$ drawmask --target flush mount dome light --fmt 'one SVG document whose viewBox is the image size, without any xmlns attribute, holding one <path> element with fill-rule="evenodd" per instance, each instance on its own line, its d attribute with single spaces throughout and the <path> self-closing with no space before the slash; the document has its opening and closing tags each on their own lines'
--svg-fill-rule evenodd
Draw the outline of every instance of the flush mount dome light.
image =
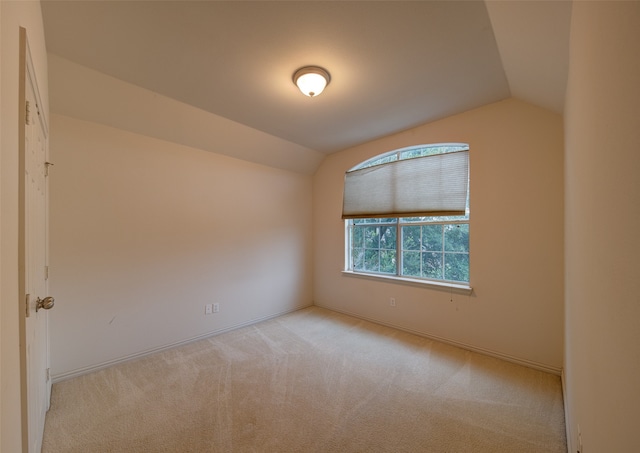
<svg viewBox="0 0 640 453">
<path fill-rule="evenodd" d="M 310 97 L 314 97 L 320 94 L 329 83 L 331 79 L 330 74 L 323 68 L 315 66 L 308 66 L 298 69 L 293 75 L 293 81 L 298 87 L 303 94 Z"/>
</svg>

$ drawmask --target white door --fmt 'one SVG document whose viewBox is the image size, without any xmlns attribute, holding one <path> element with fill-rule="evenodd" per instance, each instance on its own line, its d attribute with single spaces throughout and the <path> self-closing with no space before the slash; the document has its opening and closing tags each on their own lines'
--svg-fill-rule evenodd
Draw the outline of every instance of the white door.
<svg viewBox="0 0 640 453">
<path fill-rule="evenodd" d="M 41 104 L 26 37 L 26 30 L 20 29 L 20 36 L 21 76 L 21 91 L 24 109 L 21 122 L 24 129 L 20 150 L 20 170 L 21 181 L 20 212 L 22 237 L 20 244 L 21 271 L 20 276 L 24 307 L 21 327 L 22 363 L 23 451 L 40 453 L 42 444 L 45 416 L 49 406 L 51 385 L 49 374 L 48 327 L 48 311 L 53 305 L 53 298 L 49 297 L 47 281 L 48 277 L 47 247 L 48 237 L 48 201 L 47 124 Z"/>
</svg>

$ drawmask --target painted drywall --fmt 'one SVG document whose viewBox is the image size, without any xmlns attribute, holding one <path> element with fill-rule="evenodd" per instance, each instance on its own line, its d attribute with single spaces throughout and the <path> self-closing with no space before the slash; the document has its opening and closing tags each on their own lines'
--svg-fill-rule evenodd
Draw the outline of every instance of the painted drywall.
<svg viewBox="0 0 640 453">
<path fill-rule="evenodd" d="M 331 155 L 322 164 L 314 177 L 314 304 L 352 314 L 558 372 L 563 362 L 563 128 L 562 116 L 511 98 Z M 411 145 L 443 142 L 465 142 L 470 144 L 470 277 L 473 294 L 465 295 L 410 285 L 370 280 L 344 275 L 344 223 L 341 219 L 343 180 L 345 171 L 364 160 L 387 151 Z M 395 297 L 397 306 L 391 307 L 389 303 L 389 297 Z"/>
<path fill-rule="evenodd" d="M 1 1 L 0 5 L 1 25 L 1 64 L 0 69 L 1 125 L 0 166 L 1 170 L 0 207 L 1 216 L 0 237 L 1 261 L 0 286 L 0 342 L 1 382 L 0 395 L 0 452 L 22 452 L 21 423 L 19 327 L 18 248 L 18 120 L 19 27 L 26 28 L 35 71 L 43 104 L 42 113 L 48 115 L 47 59 L 41 11 L 39 2 Z"/>
<path fill-rule="evenodd" d="M 324 157 L 322 153 L 288 141 L 161 95 L 69 61 L 54 54 L 49 54 L 49 67 L 52 112 L 98 123 L 180 144 L 282 169 L 309 174 L 313 174 Z"/>
<path fill-rule="evenodd" d="M 60 115 L 53 115 L 50 147 L 55 167 L 51 174 L 51 287 L 57 303 L 50 316 L 52 373 L 55 379 L 194 338 L 311 305 L 311 224 L 312 176 L 268 167 Z M 204 315 L 207 303 L 220 303 L 220 313 Z"/>
<path fill-rule="evenodd" d="M 559 113 L 563 112 L 568 69 L 569 37 L 572 1 L 484 1 L 491 24 L 512 96 Z"/>
<path fill-rule="evenodd" d="M 4 397 L 3 382 L 3 371 L 2 359 L 3 355 L 2 350 L 2 335 L 0 332 L 0 448 L 2 445 L 2 433 L 3 429 L 2 420 L 2 409 Z M 0 209 L 0 287 L 3 280 L 2 267 L 2 263 L 4 260 L 2 250 L 2 209 Z M 0 208 L 3 206 L 2 201 L 2 155 L 0 151 Z M 2 104 L 2 62 L 0 58 L 0 107 Z M 0 53 L 2 49 L 2 8 L 0 4 Z M 2 141 L 2 112 L 0 108 L 0 150 L 5 148 L 1 147 Z M 0 326 L 2 326 L 2 322 L 3 302 L 4 298 L 0 296 Z"/>
<path fill-rule="evenodd" d="M 580 449 L 578 437 L 580 431 L 584 452 L 623 452 L 640 451 L 640 438 L 638 434 L 638 410 L 640 404 L 640 285 L 638 258 L 640 254 L 640 153 L 640 61 L 638 57 L 640 50 L 640 2 L 574 2 L 573 8 L 568 95 L 565 115 L 566 135 L 566 381 L 570 452 Z"/>
</svg>

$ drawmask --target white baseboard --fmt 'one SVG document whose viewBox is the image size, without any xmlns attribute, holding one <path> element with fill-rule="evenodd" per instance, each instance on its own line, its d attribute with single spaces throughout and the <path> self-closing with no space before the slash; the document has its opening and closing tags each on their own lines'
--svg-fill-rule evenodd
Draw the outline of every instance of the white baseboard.
<svg viewBox="0 0 640 453">
<path fill-rule="evenodd" d="M 316 306 L 348 315 L 357 318 L 403 331 L 434 340 L 474 352 L 493 357 L 556 375 L 561 376 L 563 369 L 536 362 L 483 348 L 463 343 L 453 340 L 421 331 L 418 331 L 384 321 L 360 315 L 360 314 L 334 308 L 315 303 Z"/>
<path fill-rule="evenodd" d="M 115 359 L 57 374 L 52 375 L 52 382 L 55 383 L 97 371 L 115 365 L 193 342 L 206 338 L 221 334 L 297 311 L 314 305 L 310 304 L 305 306 L 273 314 L 212 331 L 193 337 L 135 353 Z M 407 328 L 390 323 L 351 312 L 317 304 L 316 306 L 389 327 L 448 344 L 485 355 L 497 358 L 539 370 L 561 376 L 563 380 L 563 398 L 564 396 L 564 376 L 561 368 L 554 367 L 467 344 L 428 333 Z M 566 402 L 565 398 L 565 415 L 566 413 Z M 567 423 L 567 431 L 570 429 Z"/>
<path fill-rule="evenodd" d="M 244 327 L 268 320 L 312 306 L 311 304 L 302 307 L 298 307 L 266 316 L 254 319 L 227 327 L 215 330 L 190 338 L 131 354 L 115 359 L 57 374 L 52 375 L 52 383 L 56 383 L 90 373 L 115 365 L 146 356 L 190 343 L 210 337 L 218 335 Z"/>
</svg>

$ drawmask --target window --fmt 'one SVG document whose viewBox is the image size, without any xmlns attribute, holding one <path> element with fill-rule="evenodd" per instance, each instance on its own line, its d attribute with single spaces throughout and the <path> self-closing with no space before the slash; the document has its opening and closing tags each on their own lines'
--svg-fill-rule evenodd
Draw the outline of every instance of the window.
<svg viewBox="0 0 640 453">
<path fill-rule="evenodd" d="M 346 220 L 346 270 L 356 273 L 371 274 L 457 283 L 469 283 L 469 218 L 468 195 L 468 144 L 440 144 L 415 146 L 386 153 L 364 162 L 347 172 L 345 183 L 345 197 L 343 215 Z M 449 164 L 427 159 L 404 163 L 405 167 L 418 174 L 403 173 L 404 169 L 399 167 L 383 170 L 369 182 L 350 181 L 350 173 L 370 168 L 380 169 L 389 163 L 457 152 L 465 152 L 462 160 Z M 456 208 L 449 201 L 441 202 L 433 199 L 439 197 L 439 189 L 445 198 L 453 192 L 459 193 Z M 456 172 L 463 182 L 463 192 L 454 185 L 446 185 Z M 429 184 L 440 177 L 445 183 L 439 181 L 434 188 L 415 188 L 427 179 Z M 362 190 L 362 201 L 352 202 L 358 198 L 351 192 Z M 383 201 L 390 196 L 388 192 L 393 192 L 394 202 Z M 404 203 L 410 197 L 418 197 L 405 207 Z M 396 216 L 383 216 L 388 212 L 400 213 Z M 381 206 L 374 206 L 379 201 L 372 198 L 382 199 Z M 400 182 L 389 179 L 400 177 Z M 363 180 L 370 177 L 364 174 Z"/>
</svg>

